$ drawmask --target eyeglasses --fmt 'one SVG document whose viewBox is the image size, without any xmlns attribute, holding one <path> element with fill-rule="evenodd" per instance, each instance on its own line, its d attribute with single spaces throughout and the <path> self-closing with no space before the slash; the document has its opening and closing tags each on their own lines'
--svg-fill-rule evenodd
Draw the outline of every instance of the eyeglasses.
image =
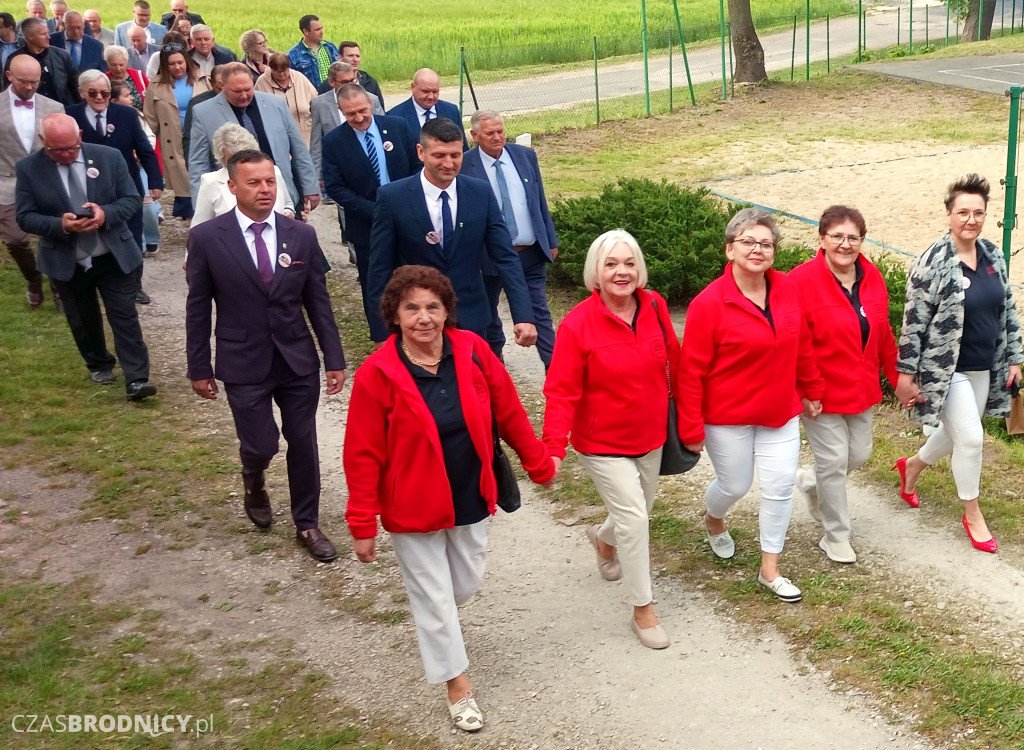
<svg viewBox="0 0 1024 750">
<path fill-rule="evenodd" d="M 837 245 L 841 245 L 845 242 L 849 242 L 852 247 L 858 247 L 863 241 L 863 237 L 856 235 L 849 235 L 838 233 L 825 235 L 829 238 L 828 239 Z"/>
<path fill-rule="evenodd" d="M 168 44 L 162 46 L 162 51 L 166 53 L 183 52 L 185 48 L 183 45 L 176 43 Z"/>
<path fill-rule="evenodd" d="M 986 215 L 986 211 L 980 210 L 971 211 L 967 210 L 960 210 L 954 213 L 954 214 L 960 221 L 965 222 L 972 218 L 977 222 L 982 222 Z"/>
<path fill-rule="evenodd" d="M 40 85 L 41 81 L 40 79 L 36 79 L 30 80 L 21 78 L 17 76 L 12 73 L 11 76 L 13 79 L 26 86 L 36 86 Z"/>
<path fill-rule="evenodd" d="M 98 98 L 105 99 L 111 97 L 111 92 L 108 90 L 87 90 L 86 92 L 87 96 L 94 98 Z"/>
<path fill-rule="evenodd" d="M 46 147 L 45 149 L 48 153 L 57 154 L 62 154 L 60 153 L 69 154 L 80 150 L 80 145 L 69 147 Z"/>
<path fill-rule="evenodd" d="M 732 243 L 738 243 L 749 252 L 753 250 L 755 246 L 759 246 L 763 252 L 773 252 L 775 249 L 775 243 L 771 241 L 758 241 L 748 237 L 742 237 L 734 239 Z"/>
</svg>

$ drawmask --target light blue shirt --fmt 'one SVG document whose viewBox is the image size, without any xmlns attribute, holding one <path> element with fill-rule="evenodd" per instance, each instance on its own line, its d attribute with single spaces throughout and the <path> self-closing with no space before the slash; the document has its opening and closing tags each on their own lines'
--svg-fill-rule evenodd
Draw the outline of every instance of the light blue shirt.
<svg viewBox="0 0 1024 750">
<path fill-rule="evenodd" d="M 500 208 L 502 201 L 496 175 L 497 169 L 493 165 L 500 160 L 517 226 L 517 235 L 512 238 L 512 244 L 517 247 L 533 245 L 537 240 L 535 231 L 532 224 L 524 185 L 507 151 L 503 149 L 497 161 L 480 149 L 480 159 Z"/>
<path fill-rule="evenodd" d="M 368 129 L 364 131 L 355 131 L 362 147 L 366 153 L 366 142 L 367 134 L 373 134 L 372 142 L 377 156 L 380 173 L 380 186 L 389 184 L 390 180 L 383 144 L 383 140 L 375 118 L 372 118 L 371 123 Z"/>
<path fill-rule="evenodd" d="M 188 77 L 173 81 L 173 88 L 180 115 L 180 124 L 183 128 L 188 104 L 192 98 L 194 89 L 193 85 L 188 83 Z"/>
</svg>

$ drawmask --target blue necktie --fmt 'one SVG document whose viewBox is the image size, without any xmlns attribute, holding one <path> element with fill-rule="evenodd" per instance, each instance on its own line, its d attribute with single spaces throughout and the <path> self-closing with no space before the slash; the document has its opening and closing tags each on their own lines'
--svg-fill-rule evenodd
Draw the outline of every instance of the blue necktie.
<svg viewBox="0 0 1024 750">
<path fill-rule="evenodd" d="M 381 185 L 381 175 L 379 162 L 375 146 L 372 132 L 367 130 L 364 135 L 364 140 L 365 150 L 376 177 L 377 184 Z"/>
<path fill-rule="evenodd" d="M 449 196 L 447 191 L 441 191 L 440 195 L 442 202 L 441 210 L 442 222 L 442 245 L 446 252 L 451 252 L 450 242 L 453 234 L 453 220 L 449 203 Z"/>
<path fill-rule="evenodd" d="M 76 67 L 79 67 L 81 63 L 81 50 L 80 52 L 81 42 L 79 41 L 73 41 L 72 44 L 72 51 L 71 56 L 74 63 Z"/>
<path fill-rule="evenodd" d="M 507 184 L 503 170 L 503 163 L 500 161 L 495 161 L 493 165 L 496 171 L 496 178 L 500 195 L 502 212 L 505 218 L 505 223 L 513 241 L 513 244 L 518 234 L 518 228 L 513 209 Z"/>
<path fill-rule="evenodd" d="M 425 123 L 431 119 L 433 119 L 434 116 L 431 110 L 426 110 L 424 113 L 424 123 Z"/>
</svg>

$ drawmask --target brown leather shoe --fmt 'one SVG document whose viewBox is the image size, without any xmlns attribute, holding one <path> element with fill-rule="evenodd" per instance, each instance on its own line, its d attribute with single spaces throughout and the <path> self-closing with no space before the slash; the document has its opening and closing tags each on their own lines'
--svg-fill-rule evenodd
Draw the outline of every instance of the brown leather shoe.
<svg viewBox="0 0 1024 750">
<path fill-rule="evenodd" d="M 269 500 L 269 496 L 265 489 L 261 489 L 252 493 L 246 492 L 244 503 L 245 513 L 255 526 L 261 529 L 269 529 L 272 525 L 273 521 L 272 510 Z"/>
<path fill-rule="evenodd" d="M 297 530 L 296 534 L 298 542 L 307 548 L 311 556 L 315 559 L 322 562 L 328 562 L 334 560 L 337 556 L 337 552 L 332 542 L 321 532 L 319 528 L 314 528 L 307 531 L 308 536 L 304 535 L 302 531 Z"/>
</svg>

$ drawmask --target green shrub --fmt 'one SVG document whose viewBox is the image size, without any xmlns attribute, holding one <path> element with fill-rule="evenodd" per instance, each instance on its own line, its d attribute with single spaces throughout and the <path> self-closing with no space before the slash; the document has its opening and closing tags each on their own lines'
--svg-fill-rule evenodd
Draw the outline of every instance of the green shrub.
<svg viewBox="0 0 1024 750">
<path fill-rule="evenodd" d="M 873 260 L 883 277 L 889 294 L 889 322 L 898 344 L 901 333 L 905 301 L 906 286 L 908 275 L 908 271 L 904 261 L 893 255 L 886 253 Z"/>
<path fill-rule="evenodd" d="M 729 220 L 742 206 L 722 203 L 705 188 L 688 189 L 663 181 L 659 183 L 648 180 L 624 179 L 613 185 L 606 185 L 599 196 L 584 197 L 557 202 L 551 211 L 559 236 L 559 261 L 549 270 L 552 283 L 571 288 L 579 288 L 582 283 L 584 261 L 590 245 L 598 235 L 615 228 L 623 228 L 635 237 L 643 251 L 649 277 L 648 285 L 671 302 L 687 302 L 722 273 L 725 264 L 724 231 Z"/>
</svg>

